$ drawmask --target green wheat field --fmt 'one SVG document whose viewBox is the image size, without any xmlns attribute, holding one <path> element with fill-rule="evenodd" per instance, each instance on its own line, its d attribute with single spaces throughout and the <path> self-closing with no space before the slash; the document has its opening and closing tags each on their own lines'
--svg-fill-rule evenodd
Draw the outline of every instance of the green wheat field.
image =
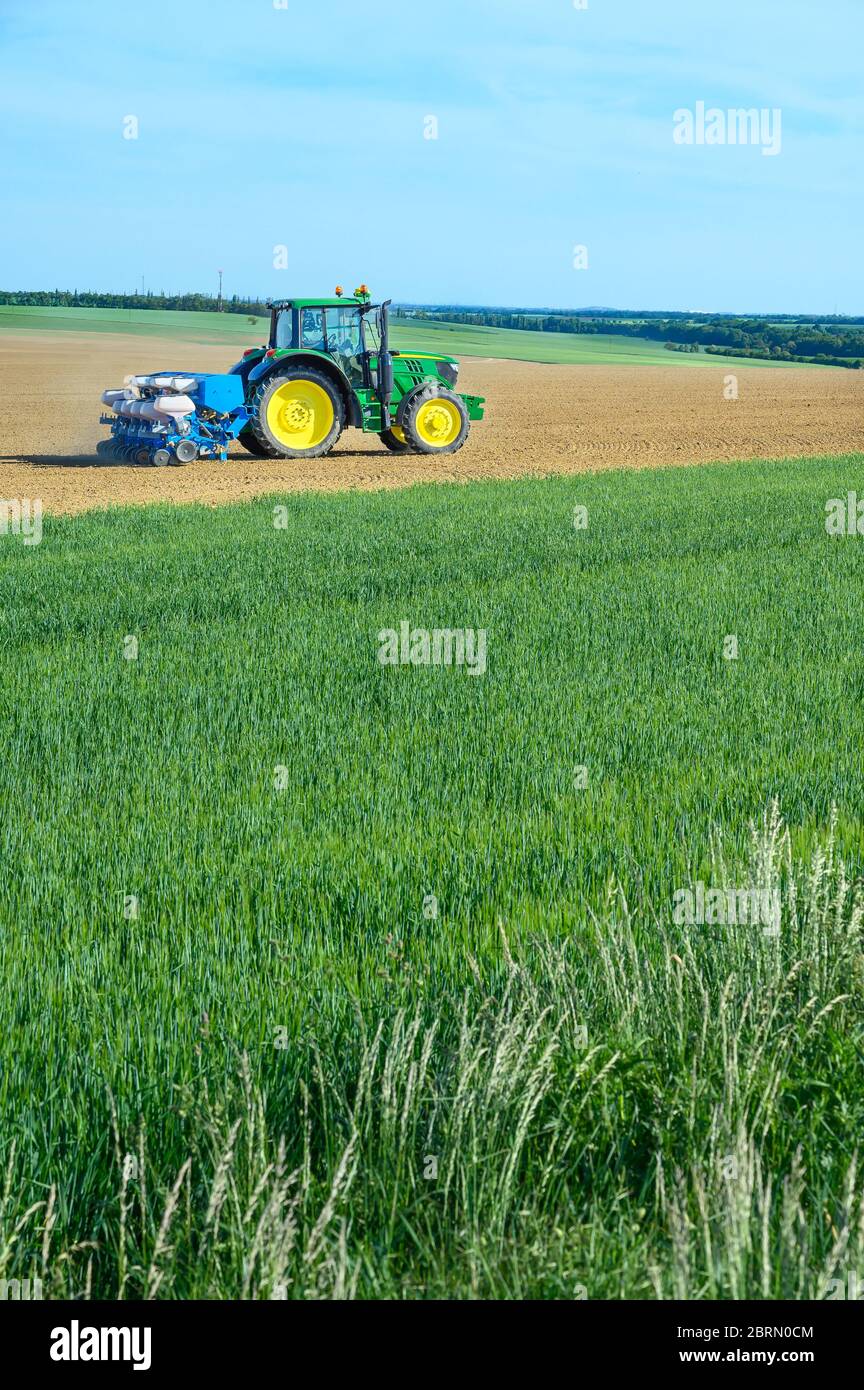
<svg viewBox="0 0 864 1390">
<path fill-rule="evenodd" d="M 45 519 L 41 545 L 0 535 L 0 875 L 0 1278 L 41 1280 L 45 1298 L 821 1298 L 864 1259 L 864 1213 L 856 1151 L 864 1131 L 863 851 L 864 540 L 825 534 L 826 502 L 862 485 L 862 456 L 357 494 L 293 495 L 218 509 L 153 507 Z M 378 633 L 401 624 L 486 631 L 486 669 L 380 664 Z M 674 894 L 697 883 L 768 888 L 783 901 L 779 934 L 757 925 L 677 924 Z"/>
</svg>

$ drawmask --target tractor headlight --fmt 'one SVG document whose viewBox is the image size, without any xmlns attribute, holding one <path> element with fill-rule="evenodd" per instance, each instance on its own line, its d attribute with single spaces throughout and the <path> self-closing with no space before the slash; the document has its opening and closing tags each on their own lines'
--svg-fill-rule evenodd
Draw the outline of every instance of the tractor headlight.
<svg viewBox="0 0 864 1390">
<path fill-rule="evenodd" d="M 436 365 L 439 376 L 446 381 L 448 385 L 452 388 L 456 386 L 458 371 L 458 364 L 447 362 L 438 362 Z"/>
</svg>

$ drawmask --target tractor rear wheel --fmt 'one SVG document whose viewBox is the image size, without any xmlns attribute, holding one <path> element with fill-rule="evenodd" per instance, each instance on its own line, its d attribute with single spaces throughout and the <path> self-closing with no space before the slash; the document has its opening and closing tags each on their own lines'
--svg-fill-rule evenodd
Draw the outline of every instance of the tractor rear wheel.
<svg viewBox="0 0 864 1390">
<path fill-rule="evenodd" d="M 381 433 L 380 437 L 386 448 L 395 453 L 408 453 L 413 452 L 405 437 L 404 430 L 399 425 L 393 425 L 391 428 Z"/>
<path fill-rule="evenodd" d="M 408 402 L 401 423 L 406 440 L 411 448 L 425 454 L 453 453 L 462 447 L 468 435 L 470 423 L 464 402 L 457 394 L 447 388 L 430 385 L 412 396 Z"/>
<path fill-rule="evenodd" d="M 278 457 L 299 458 L 319 457 L 329 452 L 338 440 L 344 426 L 345 409 L 340 391 L 328 376 L 312 367 L 300 366 L 269 375 L 255 393 L 251 404 L 252 416 L 249 429 L 266 451 Z"/>
</svg>

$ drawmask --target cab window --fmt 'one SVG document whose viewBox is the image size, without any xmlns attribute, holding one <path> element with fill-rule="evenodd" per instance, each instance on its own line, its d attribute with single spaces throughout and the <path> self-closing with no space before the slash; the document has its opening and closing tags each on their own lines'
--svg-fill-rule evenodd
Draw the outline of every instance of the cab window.
<svg viewBox="0 0 864 1390">
<path fill-rule="evenodd" d="M 285 309 L 278 312 L 276 319 L 276 329 L 274 347 L 281 349 L 294 348 L 296 345 L 294 341 L 293 312 L 289 309 Z"/>
<path fill-rule="evenodd" d="M 343 358 L 355 358 L 361 353 L 360 316 L 356 309 L 342 308 L 328 308 L 325 312 L 325 322 L 328 352 Z"/>
<path fill-rule="evenodd" d="M 304 309 L 301 314 L 300 347 L 324 352 L 326 348 L 323 311 L 319 309 Z"/>
</svg>

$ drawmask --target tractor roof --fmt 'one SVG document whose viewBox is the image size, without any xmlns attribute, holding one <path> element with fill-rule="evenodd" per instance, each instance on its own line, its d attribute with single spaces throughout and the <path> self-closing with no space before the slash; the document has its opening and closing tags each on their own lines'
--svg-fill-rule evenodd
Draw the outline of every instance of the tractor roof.
<svg viewBox="0 0 864 1390">
<path fill-rule="evenodd" d="M 369 302 L 348 296 L 329 298 L 324 297 L 312 298 L 295 298 L 273 301 L 272 307 L 276 309 L 287 308 L 324 308 L 345 306 L 354 307 Z"/>
</svg>

